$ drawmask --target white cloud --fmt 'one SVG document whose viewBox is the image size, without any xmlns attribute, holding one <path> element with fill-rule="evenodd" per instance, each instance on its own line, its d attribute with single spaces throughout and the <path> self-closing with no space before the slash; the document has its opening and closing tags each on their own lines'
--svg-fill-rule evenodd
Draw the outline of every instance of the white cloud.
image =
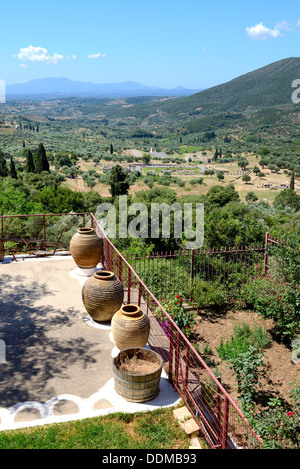
<svg viewBox="0 0 300 469">
<path fill-rule="evenodd" d="M 258 40 L 263 40 L 271 38 L 275 38 L 282 35 L 279 28 L 278 29 L 278 25 L 273 28 L 275 29 L 266 28 L 268 27 L 264 26 L 262 22 L 261 23 L 254 25 L 256 26 L 248 27 L 246 29 L 247 33 L 250 38 Z"/>
<path fill-rule="evenodd" d="M 88 55 L 88 58 L 91 59 L 95 59 L 104 57 L 107 55 L 104 53 L 105 54 L 97 53 L 96 54 L 92 54 Z"/>
<path fill-rule="evenodd" d="M 276 23 L 275 29 L 281 30 L 282 29 L 288 31 L 293 31 L 293 30 L 290 24 L 285 21 L 282 21 L 277 24 Z"/>
<path fill-rule="evenodd" d="M 49 54 L 47 49 L 40 47 L 36 47 L 31 45 L 25 48 L 20 48 L 20 52 L 18 54 L 14 54 L 14 57 L 17 57 L 20 61 L 25 62 L 35 62 L 52 64 L 56 64 L 64 60 L 64 56 L 56 53 L 52 55 Z"/>
<path fill-rule="evenodd" d="M 19 67 L 26 69 L 24 68 L 28 68 L 28 65 L 23 63 L 19 65 L 21 66 Z"/>
<path fill-rule="evenodd" d="M 296 26 L 300 26 L 300 19 L 299 19 L 296 24 Z"/>
</svg>

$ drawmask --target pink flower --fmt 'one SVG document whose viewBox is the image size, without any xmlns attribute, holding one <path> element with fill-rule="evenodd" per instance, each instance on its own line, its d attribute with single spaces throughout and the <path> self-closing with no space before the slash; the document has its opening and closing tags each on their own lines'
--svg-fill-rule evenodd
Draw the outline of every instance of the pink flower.
<svg viewBox="0 0 300 469">
<path fill-rule="evenodd" d="M 288 418 L 289 417 L 295 414 L 294 413 L 294 412 L 291 411 L 287 413 Z"/>
</svg>

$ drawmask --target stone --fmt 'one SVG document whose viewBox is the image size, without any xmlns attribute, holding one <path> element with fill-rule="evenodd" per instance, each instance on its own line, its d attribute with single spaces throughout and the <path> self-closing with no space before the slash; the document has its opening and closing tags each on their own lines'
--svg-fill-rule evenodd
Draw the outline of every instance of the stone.
<svg viewBox="0 0 300 469">
<path fill-rule="evenodd" d="M 190 444 L 189 449 L 202 449 L 200 442 L 197 437 L 195 437 L 191 439 L 191 446 Z"/>
<path fill-rule="evenodd" d="M 183 422 L 179 421 L 180 426 L 182 427 L 187 434 L 188 435 L 190 435 L 199 431 L 200 429 L 199 425 L 197 424 L 193 418 L 190 419 Z"/>
<path fill-rule="evenodd" d="M 179 421 L 183 422 L 185 420 L 192 418 L 192 416 L 189 410 L 185 406 L 178 409 L 175 409 L 173 412 L 174 417 Z"/>
</svg>

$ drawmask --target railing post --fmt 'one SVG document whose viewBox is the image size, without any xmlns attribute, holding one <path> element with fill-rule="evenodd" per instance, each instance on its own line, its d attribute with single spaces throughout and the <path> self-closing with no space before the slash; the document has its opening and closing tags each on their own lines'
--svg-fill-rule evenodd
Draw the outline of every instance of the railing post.
<svg viewBox="0 0 300 469">
<path fill-rule="evenodd" d="M 44 235 L 44 242 L 45 240 L 44 248 L 47 249 L 46 238 L 46 217 L 47 216 L 43 215 L 43 219 Z"/>
<path fill-rule="evenodd" d="M 139 281 L 138 299 L 138 305 L 140 308 L 141 304 L 142 288 L 142 285 Z"/>
<path fill-rule="evenodd" d="M 184 385 L 184 389 L 188 387 L 188 382 L 189 366 L 190 348 L 189 344 L 187 344 L 186 351 L 185 368 L 185 374 Z"/>
<path fill-rule="evenodd" d="M 219 446 L 221 444 L 222 434 L 222 397 L 218 387 L 217 392 L 217 415 L 218 429 L 217 429 L 219 441 L 218 442 Z M 216 378 L 220 383 L 221 385 L 221 379 L 220 377 L 216 377 Z"/>
<path fill-rule="evenodd" d="M 169 380 L 171 384 L 173 381 L 173 374 L 172 376 L 173 368 L 173 357 L 174 339 L 174 332 L 173 323 L 171 323 L 170 330 L 170 339 L 169 358 Z"/>
<path fill-rule="evenodd" d="M 269 240 L 270 238 L 269 233 L 266 233 L 265 241 L 264 258 L 264 275 L 266 275 L 268 268 L 268 246 Z"/>
<path fill-rule="evenodd" d="M 128 289 L 127 300 L 128 304 L 130 304 L 131 294 L 131 269 L 128 269 Z"/>
<path fill-rule="evenodd" d="M 123 284 L 123 280 L 122 275 L 123 268 L 122 259 L 120 255 L 118 255 L 118 274 L 120 282 Z"/>
<path fill-rule="evenodd" d="M 190 273 L 190 280 L 191 286 L 190 293 L 191 299 L 190 297 L 191 302 L 193 300 L 194 288 L 194 265 L 195 251 L 196 250 L 192 249 L 191 256 Z"/>
<path fill-rule="evenodd" d="M 195 251 L 196 250 L 192 249 L 191 258 L 191 268 L 190 277 L 192 281 L 194 278 L 194 261 Z"/>
<path fill-rule="evenodd" d="M 179 335 L 176 330 L 176 334 L 175 353 L 175 379 L 176 387 L 178 388 L 179 373 L 180 359 L 179 352 L 180 354 L 179 339 Z"/>
<path fill-rule="evenodd" d="M 222 438 L 222 442 L 221 449 L 227 449 L 228 443 L 228 430 L 229 410 L 229 401 L 227 396 L 225 394 L 224 401 L 224 414 L 223 419 Z"/>
</svg>

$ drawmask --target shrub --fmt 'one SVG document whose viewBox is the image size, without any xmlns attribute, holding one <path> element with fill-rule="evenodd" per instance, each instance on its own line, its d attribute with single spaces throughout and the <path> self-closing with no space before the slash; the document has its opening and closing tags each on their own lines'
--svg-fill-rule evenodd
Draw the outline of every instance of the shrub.
<svg viewBox="0 0 300 469">
<path fill-rule="evenodd" d="M 191 288 L 190 295 L 198 308 L 209 306 L 219 306 L 225 303 L 224 297 L 221 285 L 217 282 L 212 282 L 203 280 L 195 279 L 193 284 Z"/>
<path fill-rule="evenodd" d="M 269 402 L 269 408 L 254 416 L 251 412 L 247 417 L 252 427 L 262 438 L 265 449 L 300 449 L 300 423 L 299 419 L 300 407 L 300 384 L 293 383 L 289 393 L 291 399 L 291 403 L 288 409 L 278 400 Z"/>
<path fill-rule="evenodd" d="M 168 301 L 162 305 L 166 311 L 172 318 L 176 324 L 181 330 L 188 338 L 191 334 L 191 329 L 195 322 L 193 313 L 184 309 L 183 304 L 183 300 L 180 295 L 176 295 L 175 300 L 173 299 Z M 160 323 L 164 331 L 169 335 L 170 327 L 169 321 L 164 317 L 158 313 Z"/>
<path fill-rule="evenodd" d="M 234 328 L 234 334 L 229 341 L 225 343 L 221 339 L 220 345 L 217 349 L 220 358 L 229 361 L 236 358 L 242 353 L 246 353 L 252 345 L 256 350 L 260 351 L 264 349 L 269 343 L 269 339 L 267 331 L 261 327 L 257 327 L 251 330 L 250 326 L 246 323 L 241 324 L 237 324 Z"/>
<path fill-rule="evenodd" d="M 257 351 L 255 347 L 251 345 L 246 351 L 238 354 L 235 358 L 231 358 L 230 363 L 233 373 L 236 377 L 241 401 L 244 409 L 249 409 L 253 408 L 254 400 L 256 396 L 256 387 L 261 385 L 259 378 L 265 376 L 265 365 L 263 361 L 263 355 Z"/>
<path fill-rule="evenodd" d="M 242 287 L 241 294 L 241 298 L 246 308 L 250 308 L 255 310 L 259 314 L 266 319 L 271 319 L 275 322 L 274 329 L 275 333 L 281 341 L 290 344 L 300 326 L 300 293 L 299 288 L 296 289 L 294 285 L 279 282 L 267 276 L 265 277 L 255 278 Z"/>
</svg>

